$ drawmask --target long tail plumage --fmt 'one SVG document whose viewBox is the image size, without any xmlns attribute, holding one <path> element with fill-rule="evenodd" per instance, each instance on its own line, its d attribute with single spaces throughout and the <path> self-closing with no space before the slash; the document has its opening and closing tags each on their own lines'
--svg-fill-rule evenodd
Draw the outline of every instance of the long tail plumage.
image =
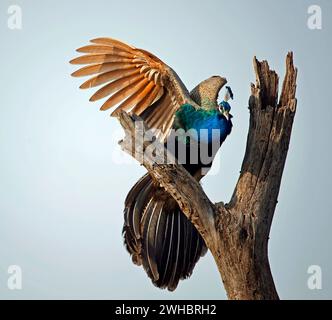
<svg viewBox="0 0 332 320">
<path fill-rule="evenodd" d="M 125 245 L 132 257 L 133 262 L 138 265 L 142 265 L 154 284 L 158 287 L 163 288 L 168 288 L 171 292 L 176 288 L 180 279 L 184 279 L 190 276 L 196 263 L 207 251 L 204 241 L 198 232 L 192 224 L 181 211 L 175 200 L 162 189 L 154 184 L 152 178 L 146 173 L 133 187 L 127 196 L 125 204 L 124 216 L 125 220 L 123 231 Z"/>
</svg>

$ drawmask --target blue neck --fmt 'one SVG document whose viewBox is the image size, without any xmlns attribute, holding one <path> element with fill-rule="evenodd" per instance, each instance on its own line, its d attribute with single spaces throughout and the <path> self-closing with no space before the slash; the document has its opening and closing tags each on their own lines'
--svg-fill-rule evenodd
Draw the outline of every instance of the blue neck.
<svg viewBox="0 0 332 320">
<path fill-rule="evenodd" d="M 183 129 L 187 132 L 188 131 L 193 138 L 199 141 L 204 143 L 208 143 L 217 142 L 222 143 L 230 133 L 232 128 L 232 124 L 231 120 L 227 120 L 217 109 L 211 110 L 196 109 L 188 104 L 184 104 L 179 110 L 176 114 L 176 120 L 178 127 Z"/>
</svg>

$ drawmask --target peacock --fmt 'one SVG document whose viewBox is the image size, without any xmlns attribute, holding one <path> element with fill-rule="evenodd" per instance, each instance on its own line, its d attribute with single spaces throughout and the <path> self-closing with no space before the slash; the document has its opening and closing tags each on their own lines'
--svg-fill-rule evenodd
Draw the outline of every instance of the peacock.
<svg viewBox="0 0 332 320">
<path fill-rule="evenodd" d="M 103 86 L 91 96 L 90 101 L 106 98 L 100 109 L 104 111 L 112 108 L 111 116 L 116 117 L 123 111 L 140 116 L 149 128 L 153 129 L 154 135 L 170 150 L 170 141 L 175 141 L 172 151 L 176 158 L 180 159 L 180 150 L 184 150 L 185 158 L 181 163 L 192 176 L 199 181 L 206 175 L 220 146 L 232 130 L 232 118 L 229 100 L 234 97 L 231 88 L 227 86 L 223 101 L 219 105 L 217 101 L 219 93 L 226 83 L 226 79 L 219 76 L 214 76 L 202 81 L 190 93 L 174 70 L 150 52 L 132 46 L 111 38 L 98 38 L 90 41 L 90 44 L 77 49 L 82 55 L 70 61 L 75 65 L 85 65 L 71 75 L 75 77 L 92 76 L 79 87 L 83 89 Z M 133 263 L 143 267 L 155 286 L 174 291 L 180 280 L 190 277 L 197 262 L 208 251 L 204 241 L 194 226 L 181 211 L 176 201 L 147 172 L 130 190 L 125 200 L 123 234 L 125 246 L 131 256 Z"/>
</svg>

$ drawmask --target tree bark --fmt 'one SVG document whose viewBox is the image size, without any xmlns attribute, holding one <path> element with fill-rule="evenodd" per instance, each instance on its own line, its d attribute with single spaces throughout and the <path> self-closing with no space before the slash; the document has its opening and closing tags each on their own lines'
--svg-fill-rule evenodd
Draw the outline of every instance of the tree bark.
<svg viewBox="0 0 332 320">
<path fill-rule="evenodd" d="M 286 73 L 280 97 L 278 102 L 278 75 L 270 69 L 267 61 L 259 62 L 255 57 L 253 62 L 256 79 L 256 84 L 251 84 L 251 95 L 249 99 L 250 122 L 246 149 L 240 176 L 229 204 L 220 203 L 212 204 L 200 185 L 174 158 L 159 141 L 154 141 L 154 147 L 158 154 L 167 155 L 168 163 L 160 163 L 153 152 L 146 152 L 149 147 L 150 142 L 144 141 L 145 125 L 137 126 L 139 118 L 123 112 L 119 115 L 119 120 L 126 133 L 124 140 L 120 141 L 122 148 L 143 164 L 149 172 L 177 202 L 184 213 L 196 227 L 205 241 L 215 260 L 229 299 L 279 299 L 271 272 L 268 257 L 268 242 L 270 229 L 276 205 L 291 135 L 292 125 L 296 110 L 297 101 L 295 97 L 297 69 L 293 65 L 293 53 L 288 53 L 286 60 Z"/>
</svg>

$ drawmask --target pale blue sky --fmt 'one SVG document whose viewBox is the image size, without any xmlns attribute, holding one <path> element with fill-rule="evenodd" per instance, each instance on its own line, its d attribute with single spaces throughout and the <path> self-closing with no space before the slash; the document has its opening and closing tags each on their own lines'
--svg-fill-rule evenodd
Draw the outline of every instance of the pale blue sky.
<svg viewBox="0 0 332 320">
<path fill-rule="evenodd" d="M 144 171 L 137 163 L 118 161 L 116 154 L 121 133 L 119 124 L 106 113 L 98 112 L 98 105 L 87 102 L 91 93 L 78 90 L 80 80 L 69 77 L 74 68 L 67 62 L 76 56 L 75 49 L 100 36 L 110 36 L 151 51 L 175 69 L 189 89 L 211 75 L 219 74 L 227 78 L 235 94 L 232 109 L 234 127 L 231 135 L 222 148 L 217 173 L 204 179 L 203 186 L 212 201 L 229 200 L 238 177 L 245 147 L 249 116 L 247 106 L 251 82 L 255 80 L 252 68 L 252 58 L 267 59 L 273 68 L 283 77 L 286 52 L 292 49 L 298 69 L 298 107 L 293 134 L 272 229 L 269 246 L 271 267 L 281 298 L 332 298 L 331 217 L 331 121 L 332 115 L 329 98 L 332 48 L 331 40 L 332 2 L 327 0 L 233 1 L 216 0 L 196 1 L 130 1 L 96 0 L 92 2 L 57 0 L 12 1 L 2 0 L 0 5 L 1 67 L 0 85 L 1 89 L 0 144 L 1 148 L 0 193 L 0 298 L 20 298 L 185 299 L 225 299 L 225 294 L 213 258 L 209 254 L 199 262 L 191 279 L 182 282 L 174 293 L 154 288 L 142 269 L 133 265 L 122 244 L 123 202 L 127 192 Z M 23 272 L 23 288 L 20 292 L 7 290 L 7 267 L 13 264 L 21 265 Z M 14 3 L 20 5 L 23 11 L 23 28 L 17 32 L 7 28 L 7 8 Z M 322 7 L 323 29 L 314 31 L 307 28 L 307 7 L 316 3 Z M 310 291 L 307 286 L 309 265 L 320 265 L 323 273 L 323 290 Z"/>
</svg>

